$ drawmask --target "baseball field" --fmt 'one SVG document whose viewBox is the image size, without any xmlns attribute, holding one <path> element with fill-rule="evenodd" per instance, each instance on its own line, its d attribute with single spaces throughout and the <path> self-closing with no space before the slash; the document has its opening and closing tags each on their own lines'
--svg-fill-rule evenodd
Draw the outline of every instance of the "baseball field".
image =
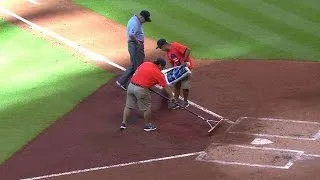
<svg viewBox="0 0 320 180">
<path fill-rule="evenodd" d="M 186 1 L 178 0 L 160 1 L 148 0 L 122 1 L 100 0 L 91 1 L 85 0 L 13 0 L 0 3 L 0 179 L 142 179 L 229 179 L 302 179 L 317 179 L 320 175 L 320 63 L 320 7 L 320 3 L 315 0 L 298 1 L 252 0 L 194 0 Z M 150 10 L 152 22 L 143 25 L 147 38 L 145 44 L 146 60 L 150 61 L 166 54 L 155 49 L 157 39 L 165 38 L 169 41 L 178 41 L 188 45 L 195 60 L 189 110 L 206 118 L 217 119 L 218 115 L 227 119 L 208 136 L 206 122 L 184 110 L 171 111 L 166 108 L 165 100 L 156 94 L 152 94 L 152 109 L 158 128 L 155 132 L 143 132 L 143 115 L 136 110 L 124 133 L 119 130 L 126 94 L 114 82 L 129 64 L 126 34 L 126 25 L 130 17 L 143 9 Z"/>
</svg>

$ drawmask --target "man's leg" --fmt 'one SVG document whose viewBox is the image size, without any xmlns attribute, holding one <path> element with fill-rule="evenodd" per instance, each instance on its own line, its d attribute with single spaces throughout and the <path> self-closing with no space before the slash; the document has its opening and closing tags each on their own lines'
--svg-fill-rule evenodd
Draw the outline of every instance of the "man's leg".
<svg viewBox="0 0 320 180">
<path fill-rule="evenodd" d="M 121 77 L 119 78 L 117 82 L 121 85 L 125 87 L 127 87 L 129 83 L 131 78 L 135 72 L 137 68 L 141 65 L 144 59 L 144 56 L 140 53 L 142 53 L 141 50 L 142 47 L 133 42 L 129 41 L 128 44 L 128 49 L 130 56 L 130 62 L 131 64 Z M 143 53 L 144 55 L 144 52 Z"/>
<path fill-rule="evenodd" d="M 123 118 L 121 126 L 121 130 L 122 129 L 126 128 L 127 122 L 127 121 L 130 117 L 132 109 L 127 107 L 125 107 L 123 113 Z"/>
<path fill-rule="evenodd" d="M 117 81 L 116 83 L 122 88 L 125 90 L 127 89 L 128 82 L 132 76 L 134 72 L 133 65 L 130 65 L 126 70 L 120 77 Z"/>
<path fill-rule="evenodd" d="M 181 88 L 183 92 L 184 103 L 183 105 L 184 107 L 188 107 L 189 106 L 188 99 L 189 94 L 191 86 L 190 77 L 191 79 L 190 75 L 188 76 L 182 80 L 181 84 Z"/>
<path fill-rule="evenodd" d="M 156 129 L 156 127 L 153 120 L 151 120 L 151 95 L 149 89 L 139 88 L 138 88 L 136 92 L 137 98 L 137 103 L 140 110 L 144 112 L 144 120 L 145 124 L 144 129 L 146 131 L 151 131 Z"/>
<path fill-rule="evenodd" d="M 177 104 L 179 101 L 178 102 L 179 98 L 181 89 L 181 81 L 179 81 L 175 83 L 174 86 L 174 96 L 176 100 Z M 179 107 L 178 105 L 174 104 L 171 102 L 169 102 L 170 106 L 169 104 L 169 109 L 178 109 Z"/>
<path fill-rule="evenodd" d="M 123 111 L 123 119 L 121 124 L 120 129 L 125 129 L 127 125 L 127 122 L 130 117 L 132 109 L 134 108 L 137 102 L 137 99 L 134 94 L 134 86 L 131 84 L 129 84 L 127 94 L 126 103 L 125 107 Z"/>
<path fill-rule="evenodd" d="M 153 123 L 155 122 L 151 121 L 151 108 L 148 108 L 148 109 L 144 111 L 144 121 L 145 125 L 152 123 Z"/>
<path fill-rule="evenodd" d="M 188 107 L 189 106 L 188 99 L 189 93 L 189 89 L 184 89 L 182 90 L 183 92 L 184 104 L 183 105 L 184 107 Z"/>
<path fill-rule="evenodd" d="M 179 83 L 180 85 L 175 86 L 174 93 L 176 94 L 174 96 L 177 101 L 178 101 L 180 95 L 181 89 L 181 83 Z"/>
</svg>

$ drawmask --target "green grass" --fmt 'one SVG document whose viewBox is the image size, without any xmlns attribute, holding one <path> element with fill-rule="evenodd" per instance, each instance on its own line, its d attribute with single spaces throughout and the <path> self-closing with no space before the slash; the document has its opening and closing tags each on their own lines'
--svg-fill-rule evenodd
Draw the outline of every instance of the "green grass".
<svg viewBox="0 0 320 180">
<path fill-rule="evenodd" d="M 37 136 L 42 131 L 49 126 L 56 120 L 72 109 L 76 105 L 102 85 L 108 81 L 113 75 L 90 64 L 86 64 L 82 59 L 75 57 L 70 53 L 66 52 L 63 48 L 56 46 L 17 27 L 0 20 L 1 27 L 0 32 L 0 126 L 0 164 L 8 158 L 25 144 Z"/>
<path fill-rule="evenodd" d="M 291 1 L 287 0 L 280 1 L 274 0 L 191 0 L 187 1 L 181 0 L 169 0 L 160 2 L 156 0 L 123 0 L 119 1 L 107 0 L 97 0 L 93 1 L 81 0 L 74 0 L 79 4 L 95 11 L 100 14 L 125 25 L 131 16 L 143 9 L 148 9 L 152 15 L 153 22 L 144 25 L 146 35 L 151 38 L 156 39 L 163 37 L 171 41 L 179 41 L 185 43 L 193 50 L 192 55 L 198 58 L 219 58 L 284 59 L 320 60 L 320 22 L 318 17 L 320 16 L 320 3 L 315 0 L 300 1 L 296 0 Z"/>
</svg>

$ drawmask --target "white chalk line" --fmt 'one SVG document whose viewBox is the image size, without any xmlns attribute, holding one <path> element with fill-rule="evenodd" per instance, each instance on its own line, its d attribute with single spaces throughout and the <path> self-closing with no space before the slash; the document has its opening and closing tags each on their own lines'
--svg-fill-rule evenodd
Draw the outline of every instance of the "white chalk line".
<svg viewBox="0 0 320 180">
<path fill-rule="evenodd" d="M 303 152 L 298 152 L 295 156 L 294 158 L 290 159 L 288 163 L 285 165 L 286 169 L 288 169 L 293 165 L 295 161 L 300 160 L 302 155 L 305 153 Z"/>
<path fill-rule="evenodd" d="M 245 145 L 228 144 L 218 143 L 212 143 L 214 144 L 221 145 L 225 145 L 231 147 L 245 148 L 252 149 L 260 150 L 273 151 L 288 152 L 295 153 L 295 156 L 290 159 L 284 166 L 278 166 L 261 164 L 247 163 L 234 161 L 214 160 L 208 160 L 204 158 L 207 153 L 205 152 L 200 153 L 196 160 L 201 161 L 215 163 L 229 165 L 239 165 L 244 166 L 259 167 L 266 168 L 285 169 L 290 169 L 290 168 L 296 161 L 300 160 L 302 156 L 320 158 L 320 155 L 314 154 L 305 154 L 305 152 L 303 151 L 290 149 L 272 148 L 264 147 L 260 147 Z"/>
<path fill-rule="evenodd" d="M 316 154 L 305 154 L 305 151 L 299 150 L 290 149 L 276 148 L 264 147 L 260 147 L 245 145 L 228 144 L 226 145 L 233 147 L 231 146 L 242 148 L 256 149 L 263 150 L 276 151 L 280 151 L 296 153 L 298 154 L 296 155 L 303 156 L 316 157 L 320 157 L 320 155 Z"/>
<path fill-rule="evenodd" d="M 235 126 L 233 125 L 226 130 L 226 132 L 233 134 L 240 134 L 256 136 L 261 137 L 268 137 L 279 138 L 288 139 L 305 140 L 314 141 L 320 139 L 320 130 L 311 138 L 300 137 L 290 136 L 277 135 L 271 134 L 255 133 L 241 132 L 235 131 L 231 131 L 229 130 Z M 233 123 L 235 124 L 239 124 L 242 120 L 246 119 L 250 119 L 266 121 L 270 121 L 287 122 L 303 124 L 312 124 L 316 125 L 320 124 L 320 123 L 312 121 L 308 121 L 290 120 L 282 119 L 268 118 L 264 118 L 246 117 L 240 117 Z"/>
<path fill-rule="evenodd" d="M 239 124 L 242 119 L 241 117 L 239 118 L 231 125 L 227 128 L 225 132 L 229 132 L 229 130 L 235 126 L 237 124 Z"/>
<path fill-rule="evenodd" d="M 289 149 L 276 148 L 264 147 L 260 147 L 245 145 L 229 144 L 227 144 L 227 146 L 232 147 L 237 147 L 241 148 L 254 149 L 262 150 L 273 151 L 282 151 L 286 152 L 299 153 L 304 153 L 304 151 Z"/>
<path fill-rule="evenodd" d="M 301 137 L 289 136 L 275 135 L 269 134 L 255 133 L 239 132 L 230 131 L 227 133 L 234 134 L 240 134 L 249 135 L 261 137 L 269 137 L 276 138 L 289 139 L 302 140 L 313 141 L 318 140 L 315 137 L 311 138 L 305 138 Z"/>
<path fill-rule="evenodd" d="M 289 165 L 289 168 L 286 164 L 286 166 L 276 166 L 270 165 L 256 164 L 248 163 L 234 162 L 230 161 L 214 160 L 205 160 L 202 159 L 198 161 L 202 161 L 206 162 L 222 164 L 227 165 L 237 165 L 246 166 L 257 167 L 266 168 L 283 169 L 288 169 L 294 164 Z"/>
<path fill-rule="evenodd" d="M 153 162 L 168 160 L 186 157 L 198 155 L 199 155 L 204 152 L 203 151 L 199 152 L 196 152 L 178 155 L 171 156 L 160 158 L 145 160 L 120 164 L 113 165 L 107 166 L 98 167 L 80 170 L 78 170 L 67 172 L 54 174 L 36 177 L 31 178 L 21 179 L 22 180 L 35 180 L 62 176 L 76 174 L 82 173 L 89 172 L 106 169 L 121 167 L 135 165 Z"/>
<path fill-rule="evenodd" d="M 320 125 L 320 122 L 310 121 L 301 121 L 297 120 L 283 119 L 268 118 L 264 118 L 248 117 L 242 117 L 239 119 L 253 119 L 257 120 L 270 121 L 288 122 L 294 123 L 309 124 L 315 124 Z"/>
<path fill-rule="evenodd" d="M 320 158 L 320 155 L 316 154 L 303 154 L 303 156 L 311 157 L 315 157 Z"/>
<path fill-rule="evenodd" d="M 123 67 L 115 63 L 109 59 L 108 59 L 102 55 L 96 53 L 88 49 L 82 47 L 78 45 L 74 42 L 56 33 L 38 25 L 32 22 L 27 20 L 16 14 L 2 7 L 0 7 L 0 12 L 1 12 L 8 15 L 13 17 L 27 24 L 33 29 L 43 33 L 48 36 L 50 36 L 55 39 L 62 42 L 68 46 L 75 49 L 86 56 L 88 58 L 96 62 L 102 62 L 106 63 L 123 71 L 127 70 Z M 222 119 L 223 117 L 189 100 L 189 104 L 211 115 L 219 118 Z M 161 89 L 160 86 L 156 86 L 156 87 Z"/>
<path fill-rule="evenodd" d="M 320 131 L 319 129 L 318 133 L 317 133 L 312 137 L 316 140 L 319 140 L 320 138 Z"/>
<path fill-rule="evenodd" d="M 294 157 L 295 158 L 290 159 L 286 165 L 284 166 L 279 166 L 267 165 L 259 164 L 245 163 L 233 161 L 213 160 L 208 160 L 204 159 L 204 157 L 206 153 L 205 152 L 199 155 L 196 159 L 196 160 L 215 163 L 230 165 L 239 165 L 243 166 L 260 167 L 265 168 L 286 169 L 290 169 L 290 168 L 296 161 L 300 160 L 302 156 L 320 158 L 320 155 L 316 154 L 306 154 L 305 151 L 298 150 L 292 149 L 272 148 L 268 147 L 261 147 L 246 145 L 229 144 L 217 143 L 212 143 L 214 144 L 221 145 L 225 145 L 231 147 L 245 148 L 252 149 L 260 150 L 275 151 L 280 151 L 287 152 L 296 153 Z M 316 140 L 320 138 L 320 131 L 313 136 L 313 138 L 302 138 L 290 136 L 284 136 L 265 134 L 260 134 L 241 132 L 230 132 L 229 130 L 237 124 L 239 124 L 242 120 L 251 118 L 249 117 L 239 117 L 234 123 L 234 124 L 229 127 L 226 131 L 226 132 L 231 133 L 235 133 L 242 134 L 259 136 L 268 137 L 285 138 L 289 139 L 306 140 Z M 270 121 L 278 121 L 285 122 L 311 124 L 320 124 L 320 123 L 316 122 L 305 121 L 289 120 L 282 119 L 266 118 L 256 118 L 250 117 L 253 119 L 263 120 Z"/>
<path fill-rule="evenodd" d="M 294 163 L 294 159 L 291 159 L 286 165 L 282 166 L 267 165 L 263 164 L 247 163 L 232 161 L 214 160 L 208 160 L 203 157 L 207 154 L 205 153 L 206 152 L 202 153 L 195 159 L 198 161 L 202 161 L 206 162 L 222 164 L 227 165 L 238 165 L 243 166 L 258 167 L 265 168 L 282 169 L 289 169 Z"/>
</svg>

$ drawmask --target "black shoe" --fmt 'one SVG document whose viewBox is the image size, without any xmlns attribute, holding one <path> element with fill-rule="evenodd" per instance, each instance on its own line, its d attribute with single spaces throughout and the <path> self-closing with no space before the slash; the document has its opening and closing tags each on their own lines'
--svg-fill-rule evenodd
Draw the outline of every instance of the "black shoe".
<svg viewBox="0 0 320 180">
<path fill-rule="evenodd" d="M 116 84 L 122 88 L 123 90 L 127 90 L 127 89 L 124 85 L 120 84 L 117 80 L 116 83 Z"/>
<path fill-rule="evenodd" d="M 125 123 L 121 123 L 120 129 L 122 129 L 120 130 L 126 129 L 126 124 Z"/>
<path fill-rule="evenodd" d="M 146 126 L 145 124 L 144 130 L 147 131 L 147 132 L 152 131 L 157 129 L 155 125 L 151 124 L 147 124 Z"/>
</svg>

